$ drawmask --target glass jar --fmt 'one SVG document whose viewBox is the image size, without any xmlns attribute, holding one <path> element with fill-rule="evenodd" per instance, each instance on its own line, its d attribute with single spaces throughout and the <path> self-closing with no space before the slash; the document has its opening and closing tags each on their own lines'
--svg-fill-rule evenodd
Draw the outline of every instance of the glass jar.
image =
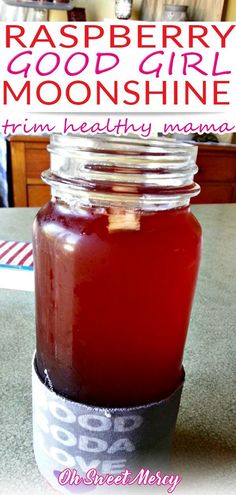
<svg viewBox="0 0 236 495">
<path fill-rule="evenodd" d="M 164 9 L 162 19 L 163 21 L 172 22 L 182 22 L 187 21 L 187 14 L 188 6 L 186 5 L 165 4 L 164 4 Z"/>
<path fill-rule="evenodd" d="M 132 13 L 132 8 L 133 0 L 115 0 L 115 12 L 116 18 L 121 19 L 128 19 L 131 17 Z"/>
<path fill-rule="evenodd" d="M 39 375 L 54 391 L 71 400 L 90 405 L 109 407 L 135 406 L 163 399 L 173 392 L 182 380 L 182 359 L 199 266 L 201 246 L 201 227 L 190 210 L 190 198 L 199 193 L 199 186 L 192 181 L 197 169 L 195 162 L 196 148 L 190 145 L 163 140 L 157 141 L 105 136 L 87 137 L 53 135 L 49 149 L 51 156 L 51 169 L 43 173 L 43 180 L 52 187 L 52 200 L 39 211 L 34 224 L 34 239 L 37 343 L 36 362 Z"/>
</svg>

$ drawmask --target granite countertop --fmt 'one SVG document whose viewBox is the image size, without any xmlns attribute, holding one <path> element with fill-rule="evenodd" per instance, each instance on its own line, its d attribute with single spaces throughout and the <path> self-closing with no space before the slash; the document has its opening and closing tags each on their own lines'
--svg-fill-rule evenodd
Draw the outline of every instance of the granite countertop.
<svg viewBox="0 0 236 495">
<path fill-rule="evenodd" d="M 235 493 L 234 461 L 235 431 L 233 408 L 235 352 L 236 250 L 236 203 L 227 205 L 204 205 L 194 206 L 193 210 L 202 224 L 204 233 L 204 247 L 201 269 L 184 360 L 186 379 L 175 439 L 171 471 L 181 473 L 183 480 L 176 490 L 176 494 L 229 495 Z M 31 360 L 35 344 L 34 313 L 34 297 L 33 293 L 4 290 L 0 290 L 0 321 L 1 343 L 0 349 L 1 375 L 1 392 L 2 400 L 0 428 L 1 432 L 0 461 L 0 494 L 5 495 L 44 494 L 55 493 L 40 476 L 36 467 L 32 450 L 31 411 Z M 30 240 L 32 224 L 36 209 L 0 209 L 0 239 Z"/>
</svg>

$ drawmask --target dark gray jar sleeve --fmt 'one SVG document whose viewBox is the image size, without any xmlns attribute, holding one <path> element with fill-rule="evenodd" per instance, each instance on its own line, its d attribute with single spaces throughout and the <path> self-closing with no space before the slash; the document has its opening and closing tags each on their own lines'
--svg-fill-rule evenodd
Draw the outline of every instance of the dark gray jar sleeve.
<svg viewBox="0 0 236 495">
<path fill-rule="evenodd" d="M 80 476 L 84 476 L 89 469 L 94 468 L 101 474 L 118 474 L 127 469 L 135 473 L 142 467 L 157 470 L 163 469 L 167 465 L 172 438 L 175 428 L 184 379 L 178 388 L 165 400 L 139 407 L 110 409 L 93 407 L 71 401 L 64 398 L 48 388 L 40 379 L 36 370 L 34 359 L 32 373 L 33 395 L 33 436 L 35 457 L 39 469 L 42 474 L 53 487 L 60 491 L 58 480 L 59 473 L 66 469 L 76 470 Z"/>
</svg>

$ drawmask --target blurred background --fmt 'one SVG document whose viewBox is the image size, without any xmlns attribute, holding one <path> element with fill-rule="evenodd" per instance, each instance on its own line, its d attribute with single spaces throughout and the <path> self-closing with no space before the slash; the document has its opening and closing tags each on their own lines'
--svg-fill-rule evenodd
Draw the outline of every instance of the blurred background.
<svg viewBox="0 0 236 495">
<path fill-rule="evenodd" d="M 67 21 L 70 16 L 67 9 L 74 9 L 79 21 L 85 18 L 89 21 L 100 21 L 106 18 L 124 18 L 128 16 L 133 19 L 146 20 L 160 20 L 165 19 L 182 20 L 186 19 L 196 21 L 232 21 L 236 20 L 236 0 L 167 0 L 127 0 L 26 0 L 0 0 L 0 20 L 4 21 L 19 20 L 37 20 L 41 18 L 52 21 Z"/>
<path fill-rule="evenodd" d="M 1 198 L 1 206 L 30 207 L 39 207 L 46 203 L 50 197 L 50 190 L 48 186 L 41 181 L 41 172 L 49 168 L 49 155 L 47 148 L 49 141 L 49 136 L 17 136 L 15 135 L 1 140 L 1 165 L 0 170 Z M 198 146 L 198 152 L 197 163 L 199 170 L 195 178 L 197 183 L 201 184 L 201 191 L 200 195 L 192 199 L 192 203 L 204 204 L 215 203 L 236 203 L 236 145 L 229 143 L 219 143 L 212 140 L 218 138 L 213 135 L 202 135 L 199 139 L 213 139 L 205 142 L 196 143 Z M 197 139 L 200 136 L 192 136 Z"/>
</svg>

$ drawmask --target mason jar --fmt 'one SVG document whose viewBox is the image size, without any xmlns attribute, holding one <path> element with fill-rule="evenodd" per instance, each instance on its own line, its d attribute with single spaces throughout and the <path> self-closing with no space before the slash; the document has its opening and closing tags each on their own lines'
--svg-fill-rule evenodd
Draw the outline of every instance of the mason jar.
<svg viewBox="0 0 236 495">
<path fill-rule="evenodd" d="M 48 424 L 60 421 L 67 417 L 63 407 L 71 411 L 71 417 L 87 416 L 87 431 L 96 444 L 96 423 L 98 436 L 109 432 L 109 441 L 102 437 L 108 447 L 102 454 L 114 459 L 114 455 L 122 456 L 119 450 L 113 452 L 109 446 L 111 431 L 119 439 L 116 417 L 131 417 L 123 425 L 132 425 L 133 418 L 138 417 L 136 428 L 119 431 L 132 436 L 126 455 L 128 460 L 139 450 L 153 447 L 153 442 L 166 437 L 168 445 L 175 426 L 184 375 L 182 361 L 199 266 L 201 247 L 201 227 L 190 209 L 190 199 L 200 192 L 193 178 L 196 171 L 196 147 L 168 140 L 144 140 L 132 137 L 53 135 L 50 142 L 51 168 L 43 173 L 42 178 L 51 188 L 51 200 L 38 212 L 34 225 L 35 292 L 36 302 L 36 355 L 34 363 L 34 385 L 35 409 L 44 407 L 44 414 L 52 414 L 49 404 L 60 402 L 58 415 L 47 417 Z M 68 450 L 64 435 L 51 438 L 50 427 L 44 440 L 49 443 L 44 449 L 62 449 L 62 467 L 66 465 Z M 64 424 L 73 438 L 80 436 L 84 429 L 74 430 L 73 422 L 65 420 Z M 163 425 L 163 408 L 167 410 Z M 77 457 L 71 453 L 70 463 Z"/>
<path fill-rule="evenodd" d="M 115 12 L 116 18 L 121 19 L 128 19 L 130 18 L 132 14 L 132 10 L 133 0 L 115 0 Z"/>
<path fill-rule="evenodd" d="M 188 5 L 182 5 L 168 4 L 164 4 L 164 8 L 162 16 L 162 20 L 168 22 L 180 22 L 187 21 L 187 17 Z"/>
</svg>

